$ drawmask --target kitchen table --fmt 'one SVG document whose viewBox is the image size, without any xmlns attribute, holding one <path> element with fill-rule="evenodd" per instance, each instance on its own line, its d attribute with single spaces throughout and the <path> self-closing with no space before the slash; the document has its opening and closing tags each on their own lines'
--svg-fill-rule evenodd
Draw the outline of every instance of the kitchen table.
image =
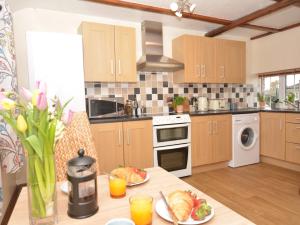
<svg viewBox="0 0 300 225">
<path fill-rule="evenodd" d="M 205 224 L 240 225 L 253 224 L 253 223 L 224 205 L 171 174 L 159 167 L 156 167 L 147 169 L 148 173 L 150 176 L 150 180 L 144 184 L 133 187 L 127 188 L 127 192 L 126 197 L 119 199 L 112 199 L 109 194 L 108 180 L 106 175 L 98 176 L 98 193 L 99 211 L 94 216 L 84 219 L 73 219 L 67 216 L 67 212 L 68 196 L 59 190 L 60 183 L 58 183 L 57 189 L 58 209 L 58 225 L 104 225 L 109 220 L 113 218 L 122 217 L 130 218 L 129 203 L 129 197 L 136 194 L 141 193 L 151 195 L 154 199 L 153 209 L 155 212 L 155 203 L 161 198 L 159 192 L 160 190 L 166 194 L 172 191 L 179 190 L 190 190 L 196 193 L 200 197 L 206 199 L 209 204 L 215 208 L 215 216 L 208 222 Z M 25 186 L 21 192 L 14 209 L 8 224 L 11 225 L 25 225 L 29 224 L 28 213 L 28 208 L 27 189 Z M 159 217 L 157 213 L 153 212 L 153 225 L 168 224 L 172 224 Z"/>
</svg>

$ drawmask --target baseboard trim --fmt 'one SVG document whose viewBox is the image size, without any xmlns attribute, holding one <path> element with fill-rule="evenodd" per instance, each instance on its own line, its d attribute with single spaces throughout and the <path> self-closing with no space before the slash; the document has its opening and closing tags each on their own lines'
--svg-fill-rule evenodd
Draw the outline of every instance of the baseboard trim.
<svg viewBox="0 0 300 225">
<path fill-rule="evenodd" d="M 228 162 L 219 162 L 221 163 L 217 163 L 200 166 L 194 167 L 192 169 L 192 174 L 194 174 L 210 171 L 219 169 L 228 167 Z"/>
<path fill-rule="evenodd" d="M 15 206 L 15 205 L 22 190 L 22 188 L 26 186 L 26 184 L 20 184 L 18 185 L 17 185 L 13 194 L 10 200 L 6 210 L 3 216 L 3 218 L 1 224 L 2 225 L 7 225 L 8 223 Z"/>
<path fill-rule="evenodd" d="M 292 170 L 299 172 L 300 172 L 300 165 L 277 159 L 275 159 L 270 157 L 264 156 L 262 156 L 260 157 L 261 161 L 262 162 L 274 165 L 280 167 L 281 167 Z"/>
</svg>

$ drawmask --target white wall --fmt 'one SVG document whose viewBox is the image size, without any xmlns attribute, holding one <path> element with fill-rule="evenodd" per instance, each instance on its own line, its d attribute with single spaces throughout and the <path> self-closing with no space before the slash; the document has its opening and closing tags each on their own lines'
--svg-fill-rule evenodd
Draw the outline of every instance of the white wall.
<svg viewBox="0 0 300 225">
<path fill-rule="evenodd" d="M 28 71 L 27 64 L 26 41 L 26 31 L 45 31 L 49 32 L 76 33 L 79 26 L 82 21 L 89 21 L 110 24 L 128 26 L 136 28 L 137 52 L 137 60 L 142 55 L 141 44 L 141 34 L 140 23 L 125 21 L 115 20 L 107 18 L 91 16 L 79 14 L 39 9 L 26 8 L 26 9 L 21 10 L 14 13 L 14 27 L 15 39 L 19 85 L 28 87 Z M 172 39 L 183 34 L 188 34 L 203 35 L 205 31 L 200 31 L 170 27 L 163 27 L 164 37 L 164 54 L 168 56 L 172 56 Z M 243 40 L 243 37 L 222 36 L 226 38 L 239 40 Z"/>
</svg>

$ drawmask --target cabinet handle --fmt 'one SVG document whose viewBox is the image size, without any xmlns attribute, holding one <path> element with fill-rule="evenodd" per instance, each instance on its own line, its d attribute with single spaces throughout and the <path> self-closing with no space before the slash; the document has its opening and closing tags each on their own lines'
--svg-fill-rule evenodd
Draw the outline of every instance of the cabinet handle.
<svg viewBox="0 0 300 225">
<path fill-rule="evenodd" d="M 300 118 L 295 118 L 296 120 L 300 120 Z"/>
<path fill-rule="evenodd" d="M 200 65 L 196 65 L 196 72 L 197 76 L 201 77 L 201 66 Z"/>
<path fill-rule="evenodd" d="M 296 127 L 296 129 L 300 129 L 300 127 Z"/>
<path fill-rule="evenodd" d="M 202 66 L 202 77 L 206 77 L 206 65 L 204 63 Z"/>
<path fill-rule="evenodd" d="M 278 121 L 280 122 L 280 132 L 282 129 L 282 120 Z"/>
<path fill-rule="evenodd" d="M 118 133 L 119 142 L 119 146 L 121 146 L 121 129 L 119 129 L 119 135 Z"/>
<path fill-rule="evenodd" d="M 118 67 L 119 73 L 117 74 L 121 75 L 121 60 L 119 58 L 118 63 Z"/>
<path fill-rule="evenodd" d="M 127 145 L 130 145 L 130 129 L 127 129 Z"/>
<path fill-rule="evenodd" d="M 220 78 L 224 78 L 225 76 L 225 66 L 220 66 L 221 72 Z"/>
<path fill-rule="evenodd" d="M 112 58 L 110 62 L 111 66 L 111 74 L 114 75 L 114 63 Z"/>
<path fill-rule="evenodd" d="M 217 121 L 214 121 L 213 124 L 213 133 L 216 134 L 217 134 L 218 131 L 217 126 Z"/>
<path fill-rule="evenodd" d="M 209 129 L 208 132 L 210 136 L 212 133 L 212 121 L 209 121 Z"/>
</svg>

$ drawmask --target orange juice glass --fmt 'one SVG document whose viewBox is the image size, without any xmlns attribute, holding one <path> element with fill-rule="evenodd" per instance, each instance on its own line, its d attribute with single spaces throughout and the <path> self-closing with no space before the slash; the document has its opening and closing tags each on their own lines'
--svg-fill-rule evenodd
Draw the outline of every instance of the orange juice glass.
<svg viewBox="0 0 300 225">
<path fill-rule="evenodd" d="M 131 218 L 135 223 L 137 225 L 151 225 L 152 223 L 152 217 L 153 211 L 152 207 L 153 199 L 151 196 L 143 195 L 136 195 L 129 198 L 130 206 Z"/>
<path fill-rule="evenodd" d="M 110 196 L 113 198 L 121 198 L 125 196 L 126 196 L 126 187 L 127 183 L 126 180 L 117 177 L 112 175 L 109 175 L 109 184 Z"/>
</svg>

